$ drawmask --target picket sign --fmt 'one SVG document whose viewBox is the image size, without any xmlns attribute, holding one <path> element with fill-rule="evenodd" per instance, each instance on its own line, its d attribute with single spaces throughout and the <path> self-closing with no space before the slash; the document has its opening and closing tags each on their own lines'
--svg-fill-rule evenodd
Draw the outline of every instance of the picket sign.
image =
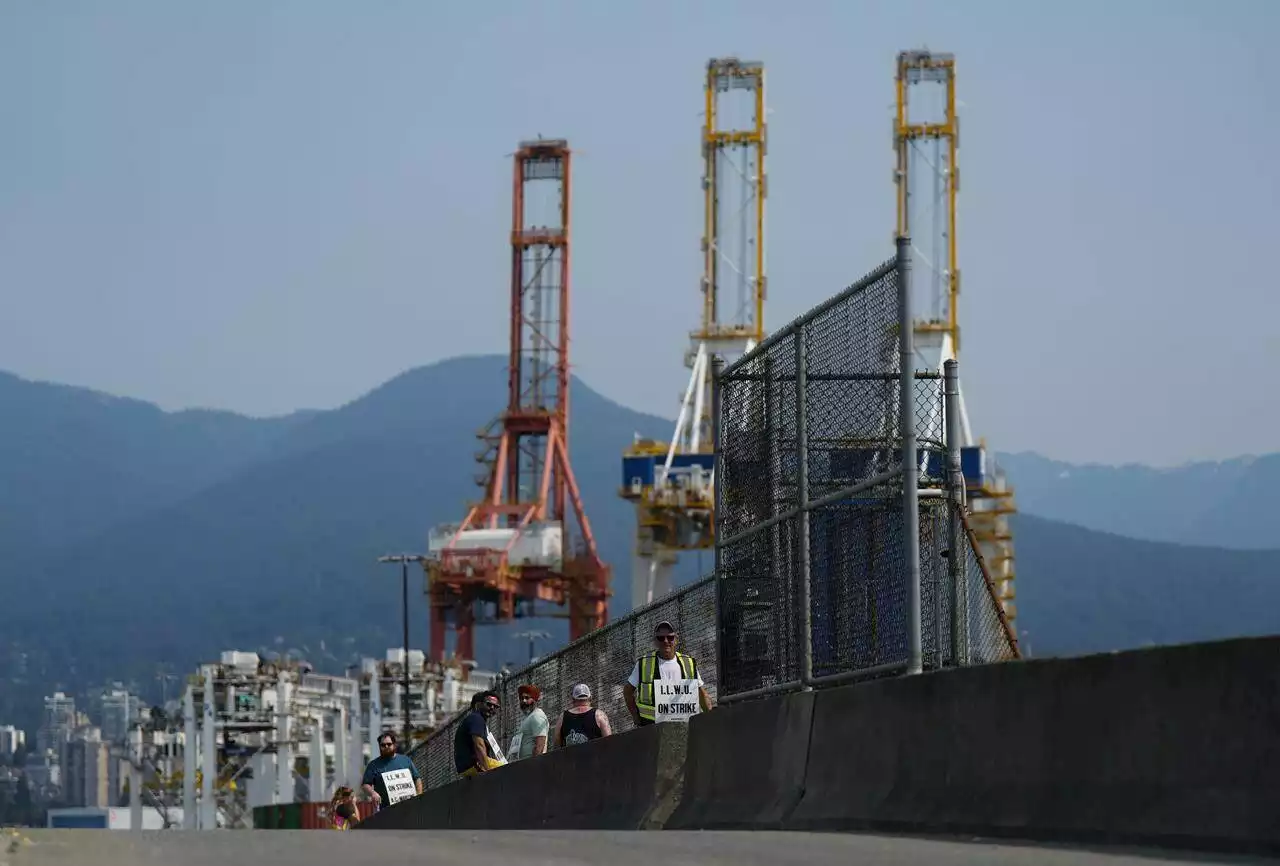
<svg viewBox="0 0 1280 866">
<path fill-rule="evenodd" d="M 405 768 L 381 773 L 388 797 L 387 798 L 388 805 L 393 805 L 398 802 L 411 798 L 417 793 L 410 769 Z"/>
<path fill-rule="evenodd" d="M 655 695 L 655 719 L 656 723 L 679 722 L 687 722 L 691 716 L 700 712 L 698 680 L 694 679 L 668 680 L 660 680 L 654 681 Z"/>
</svg>

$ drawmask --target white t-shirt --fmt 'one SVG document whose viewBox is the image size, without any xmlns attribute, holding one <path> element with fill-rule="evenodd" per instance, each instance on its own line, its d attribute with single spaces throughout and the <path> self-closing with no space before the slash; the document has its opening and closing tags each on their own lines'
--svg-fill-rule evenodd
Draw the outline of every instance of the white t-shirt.
<svg viewBox="0 0 1280 866">
<path fill-rule="evenodd" d="M 667 660 L 659 658 L 658 662 L 657 679 L 666 680 L 681 680 L 685 679 L 678 660 L 674 658 Z M 634 688 L 639 688 L 639 661 L 637 660 L 628 679 L 628 683 Z M 702 688 L 704 684 L 700 677 L 693 678 L 698 688 Z"/>
</svg>

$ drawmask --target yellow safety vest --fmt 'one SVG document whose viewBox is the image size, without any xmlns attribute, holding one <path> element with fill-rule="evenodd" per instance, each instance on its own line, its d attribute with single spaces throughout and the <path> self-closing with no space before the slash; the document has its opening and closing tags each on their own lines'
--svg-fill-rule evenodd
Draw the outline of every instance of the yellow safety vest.
<svg viewBox="0 0 1280 866">
<path fill-rule="evenodd" d="M 655 716 L 654 682 L 657 677 L 659 661 L 658 653 L 654 653 L 638 658 L 639 672 L 639 685 L 636 698 L 637 708 L 642 719 L 653 721 Z M 684 679 L 698 679 L 697 664 L 695 658 L 677 652 L 675 658 L 679 665 Z"/>
</svg>

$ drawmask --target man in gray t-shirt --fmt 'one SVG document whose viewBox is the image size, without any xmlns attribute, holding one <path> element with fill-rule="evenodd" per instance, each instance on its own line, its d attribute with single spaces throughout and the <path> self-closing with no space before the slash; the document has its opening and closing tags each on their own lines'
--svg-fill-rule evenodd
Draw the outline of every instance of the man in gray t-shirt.
<svg viewBox="0 0 1280 866">
<path fill-rule="evenodd" d="M 521 711 L 525 714 L 513 736 L 508 756 L 509 760 L 514 761 L 543 754 L 547 751 L 548 721 L 544 711 L 538 706 L 540 699 L 540 690 L 535 685 L 521 685 L 518 690 Z"/>
</svg>

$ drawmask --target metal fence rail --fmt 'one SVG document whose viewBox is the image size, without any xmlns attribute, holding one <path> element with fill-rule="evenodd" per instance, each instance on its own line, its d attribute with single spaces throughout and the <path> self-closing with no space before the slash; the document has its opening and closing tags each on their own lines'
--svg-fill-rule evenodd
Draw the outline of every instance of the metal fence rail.
<svg viewBox="0 0 1280 866">
<path fill-rule="evenodd" d="M 653 650 L 653 627 L 663 620 L 670 621 L 679 633 L 679 650 L 695 657 L 708 692 L 715 698 L 718 679 L 716 664 L 717 629 L 714 577 L 705 577 L 592 633 L 525 668 L 501 678 L 494 688 L 503 703 L 499 716 L 490 721 L 490 728 L 505 752 L 521 718 L 517 690 L 521 684 L 536 684 L 542 692 L 541 705 L 553 730 L 560 713 L 570 704 L 570 689 L 579 682 L 591 686 L 594 706 L 607 712 L 615 734 L 633 727 L 621 689 L 638 657 Z M 454 765 L 454 737 L 465 710 L 436 731 L 409 753 L 428 790 L 459 778 Z"/>
<path fill-rule="evenodd" d="M 1010 660 L 1020 657 L 1020 650 L 1015 631 L 1005 613 L 995 584 L 991 577 L 963 508 L 957 505 L 953 507 L 963 534 L 961 549 L 965 558 L 963 566 L 970 614 L 966 619 L 969 629 L 967 637 L 969 650 L 967 664 L 983 664 Z"/>
</svg>

